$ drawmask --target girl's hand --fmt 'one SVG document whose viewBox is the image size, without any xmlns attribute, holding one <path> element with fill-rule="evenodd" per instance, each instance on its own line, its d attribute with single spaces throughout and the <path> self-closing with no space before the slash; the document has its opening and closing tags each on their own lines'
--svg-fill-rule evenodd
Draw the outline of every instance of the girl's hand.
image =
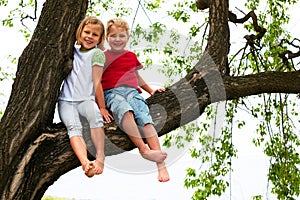
<svg viewBox="0 0 300 200">
<path fill-rule="evenodd" d="M 104 122 L 109 123 L 114 119 L 113 117 L 106 108 L 100 108 L 100 111 L 103 118 Z"/>
</svg>

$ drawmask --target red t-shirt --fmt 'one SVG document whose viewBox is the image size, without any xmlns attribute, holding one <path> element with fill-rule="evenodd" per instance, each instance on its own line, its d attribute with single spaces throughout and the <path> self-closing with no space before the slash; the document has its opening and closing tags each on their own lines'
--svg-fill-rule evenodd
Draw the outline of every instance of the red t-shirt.
<svg viewBox="0 0 300 200">
<path fill-rule="evenodd" d="M 140 90 L 138 83 L 138 80 L 135 71 L 142 68 L 142 66 L 140 62 L 139 62 L 135 53 L 125 50 L 124 52 L 117 54 L 108 50 L 104 52 L 106 59 L 104 66 L 104 71 L 102 77 L 102 84 L 103 90 L 105 90 L 118 87 L 123 85 L 136 88 L 136 89 Z"/>
</svg>

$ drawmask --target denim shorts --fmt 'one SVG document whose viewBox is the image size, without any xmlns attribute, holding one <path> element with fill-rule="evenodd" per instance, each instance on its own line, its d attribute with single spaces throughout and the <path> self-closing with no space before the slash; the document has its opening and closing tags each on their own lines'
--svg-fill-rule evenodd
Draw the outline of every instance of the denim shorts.
<svg viewBox="0 0 300 200">
<path fill-rule="evenodd" d="M 107 90 L 104 91 L 106 104 L 108 108 L 112 113 L 116 121 L 121 128 L 122 124 L 122 119 L 125 113 L 129 111 L 133 112 L 134 116 L 137 126 L 142 127 L 146 125 L 147 124 L 153 124 L 153 121 L 151 116 L 149 110 L 148 106 L 145 100 L 139 93 L 135 88 L 123 86 Z"/>
<path fill-rule="evenodd" d="M 68 134 L 70 138 L 74 136 L 83 136 L 82 131 L 82 116 L 86 119 L 89 124 L 90 128 L 98 128 L 103 126 L 103 119 L 99 109 L 95 101 L 91 100 L 79 101 L 75 102 L 59 100 L 58 103 L 58 110 L 59 116 L 61 120 L 65 125 L 68 131 Z"/>
</svg>

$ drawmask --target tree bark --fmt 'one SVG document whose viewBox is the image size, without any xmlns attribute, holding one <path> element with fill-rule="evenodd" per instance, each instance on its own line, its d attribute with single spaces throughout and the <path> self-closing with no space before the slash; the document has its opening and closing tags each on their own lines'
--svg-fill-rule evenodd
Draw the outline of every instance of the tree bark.
<svg viewBox="0 0 300 200">
<path fill-rule="evenodd" d="M 19 60 L 18 68 L 10 99 L 6 110 L 0 122 L 0 139 L 1 143 L 0 152 L 0 177 L 1 183 L 0 188 L 1 200 L 41 199 L 45 191 L 62 175 L 80 165 L 70 146 L 65 127 L 61 123 L 57 124 L 52 123 L 57 98 L 61 83 L 71 69 L 72 62 L 74 38 L 76 27 L 85 14 L 87 7 L 88 0 L 48 0 L 44 5 L 38 24 L 29 44 L 25 49 Z M 191 72 L 181 80 L 169 87 L 165 92 L 156 94 L 147 100 L 159 137 L 198 118 L 211 103 L 264 93 L 278 92 L 289 93 L 300 93 L 300 72 L 285 73 L 281 72 L 269 72 L 237 77 L 230 77 L 226 70 L 229 45 L 229 31 L 227 22 L 228 1 L 217 0 L 209 5 L 210 11 L 210 34 L 207 47 L 203 56 Z M 105 127 L 106 132 L 105 151 L 106 156 L 115 155 L 134 148 L 134 144 L 128 138 L 113 122 Z M 93 148 L 89 138 L 87 138 L 89 149 Z M 93 157 L 92 150 L 89 157 Z"/>
<path fill-rule="evenodd" d="M 5 200 L 14 199 L 38 199 L 46 189 L 44 182 L 45 176 L 48 176 L 52 168 L 51 164 L 54 158 L 49 160 L 46 166 L 41 170 L 39 159 L 45 154 L 42 151 L 38 152 L 35 151 L 39 143 L 36 143 L 46 127 L 52 124 L 58 94 L 61 83 L 71 69 L 72 64 L 73 48 L 75 40 L 75 31 L 80 21 L 85 15 L 88 3 L 88 0 L 53 0 L 45 2 L 37 26 L 30 42 L 23 52 L 19 59 L 18 67 L 10 98 L 5 112 L 1 120 L 0 127 L 1 154 L 0 163 L 0 178 L 1 182 L 0 189 L 1 199 Z M 58 172 L 52 171 L 54 174 Z"/>
</svg>

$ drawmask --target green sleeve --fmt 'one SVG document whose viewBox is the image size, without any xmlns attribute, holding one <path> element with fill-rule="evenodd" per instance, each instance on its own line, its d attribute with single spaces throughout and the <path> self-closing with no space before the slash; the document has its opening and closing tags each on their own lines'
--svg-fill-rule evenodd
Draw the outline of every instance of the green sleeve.
<svg viewBox="0 0 300 200">
<path fill-rule="evenodd" d="M 105 56 L 103 52 L 99 49 L 96 49 L 94 52 L 93 56 L 92 57 L 92 66 L 96 65 L 103 66 L 104 66 L 105 60 Z"/>
</svg>

